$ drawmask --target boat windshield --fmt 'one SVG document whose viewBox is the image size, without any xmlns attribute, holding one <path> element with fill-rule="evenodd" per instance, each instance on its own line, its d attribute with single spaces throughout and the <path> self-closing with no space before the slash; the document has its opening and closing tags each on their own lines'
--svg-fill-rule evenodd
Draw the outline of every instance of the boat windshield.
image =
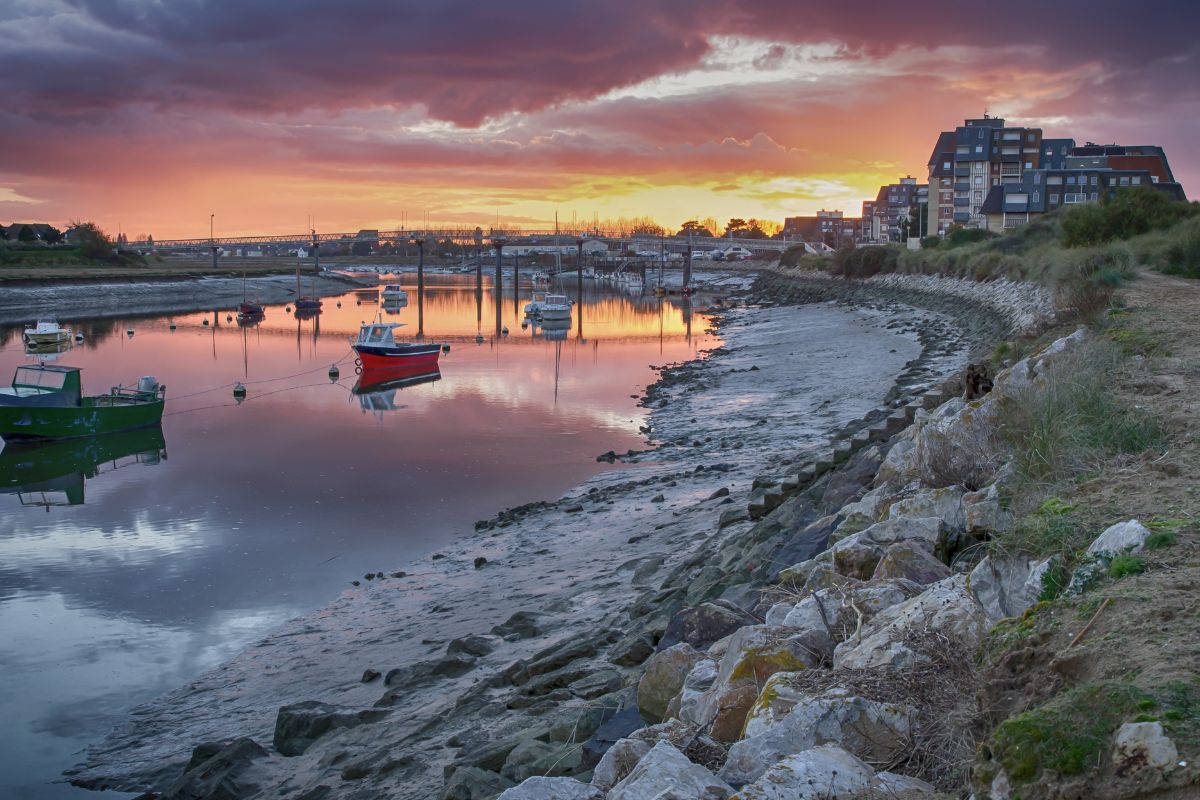
<svg viewBox="0 0 1200 800">
<path fill-rule="evenodd" d="M 18 367 L 14 378 L 13 385 L 17 385 L 47 389 L 62 389 L 65 385 L 67 373 L 57 371 L 45 370 L 30 366 L 31 367 Z"/>
<path fill-rule="evenodd" d="M 372 326 L 367 339 L 367 342 L 378 343 L 383 341 L 389 329 L 385 326 Z"/>
</svg>

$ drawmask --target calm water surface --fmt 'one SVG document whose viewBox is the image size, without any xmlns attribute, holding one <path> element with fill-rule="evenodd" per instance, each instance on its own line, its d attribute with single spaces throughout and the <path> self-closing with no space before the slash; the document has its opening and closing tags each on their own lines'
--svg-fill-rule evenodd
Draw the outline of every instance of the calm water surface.
<svg viewBox="0 0 1200 800">
<path fill-rule="evenodd" d="M 490 289 L 477 297 L 472 279 L 431 275 L 424 309 L 424 336 L 453 345 L 441 359 L 439 377 L 364 387 L 346 340 L 378 312 L 417 333 L 416 290 L 405 279 L 411 305 L 381 310 L 373 291 L 328 298 L 318 318 L 299 321 L 282 307 L 269 307 L 262 323 L 244 328 L 227 319 L 227 311 L 63 322 L 87 337 L 56 362 L 82 367 L 86 393 L 152 373 L 169 388 L 163 429 L 38 448 L 6 446 L 0 457 L 0 712 L 8 727 L 0 743 L 0 798 L 41 799 L 95 796 L 52 781 L 133 705 L 179 685 L 231 655 L 281 621 L 319 606 L 365 572 L 395 569 L 436 550 L 504 506 L 557 495 L 600 469 L 597 453 L 638 447 L 644 416 L 631 396 L 654 377 L 648 366 L 686 359 L 714 343 L 698 334 L 706 320 L 671 300 L 614 294 L 586 295 L 568 330 L 520 329 L 528 288 L 497 303 Z M 18 330 L 6 330 L 0 357 L 0 376 L 27 362 Z M 237 404 L 230 386 L 244 381 L 249 397 Z M 340 380 L 326 375 L 339 362 Z"/>
</svg>

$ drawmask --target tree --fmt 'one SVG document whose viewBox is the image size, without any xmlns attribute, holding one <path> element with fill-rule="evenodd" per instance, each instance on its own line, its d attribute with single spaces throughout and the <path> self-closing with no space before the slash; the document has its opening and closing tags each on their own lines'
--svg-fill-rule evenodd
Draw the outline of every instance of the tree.
<svg viewBox="0 0 1200 800">
<path fill-rule="evenodd" d="M 371 243 L 366 241 L 359 241 L 352 244 L 351 251 L 352 255 L 357 256 L 367 256 L 371 255 L 372 249 Z"/>
<path fill-rule="evenodd" d="M 18 233 L 18 242 L 31 243 L 37 240 L 37 237 L 32 228 L 28 225 L 22 225 Z"/>
<path fill-rule="evenodd" d="M 62 241 L 63 236 L 62 232 L 52 226 L 48 225 L 45 233 L 42 238 L 48 244 L 56 244 Z"/>
<path fill-rule="evenodd" d="M 656 223 L 648 222 L 640 222 L 631 227 L 630 234 L 634 236 L 660 236 L 665 235 L 665 229 Z"/>
<path fill-rule="evenodd" d="M 685 236 L 689 235 L 703 237 L 712 238 L 714 235 L 715 226 L 711 228 L 707 227 L 703 222 L 696 220 L 691 220 L 683 222 L 677 236 Z"/>
<path fill-rule="evenodd" d="M 73 221 L 68 224 L 72 232 L 72 237 L 79 247 L 81 255 L 87 258 L 108 260 L 113 257 L 113 243 L 101 229 L 94 222 L 86 222 Z"/>
<path fill-rule="evenodd" d="M 747 224 L 745 220 L 740 218 L 731 218 L 725 228 L 724 237 L 733 238 L 739 236 L 745 232 L 747 228 Z"/>
</svg>

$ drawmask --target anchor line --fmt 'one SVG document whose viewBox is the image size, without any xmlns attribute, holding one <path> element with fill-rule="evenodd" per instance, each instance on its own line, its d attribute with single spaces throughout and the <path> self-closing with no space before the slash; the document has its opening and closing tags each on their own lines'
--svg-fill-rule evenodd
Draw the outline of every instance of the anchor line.
<svg viewBox="0 0 1200 800">
<path fill-rule="evenodd" d="M 329 367 L 321 366 L 287 375 L 263 379 L 240 381 L 244 385 L 253 385 L 274 382 L 291 379 L 324 369 Z M 171 401 L 176 401 L 206 394 L 234 387 L 238 382 L 233 382 L 182 395 L 170 397 Z M 354 357 L 354 350 L 349 350 L 347 354 L 333 364 L 333 366 L 342 365 Z"/>
</svg>

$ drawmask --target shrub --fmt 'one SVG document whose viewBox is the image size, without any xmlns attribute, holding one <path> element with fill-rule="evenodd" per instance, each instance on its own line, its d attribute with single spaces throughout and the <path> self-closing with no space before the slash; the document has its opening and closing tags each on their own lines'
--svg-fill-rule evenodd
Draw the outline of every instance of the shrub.
<svg viewBox="0 0 1200 800">
<path fill-rule="evenodd" d="M 1081 204 L 1066 211 L 1062 217 L 1063 243 L 1066 247 L 1092 246 L 1118 239 L 1126 239 L 1170 226 L 1193 213 L 1190 205 L 1173 200 L 1164 193 L 1151 187 L 1121 187 L 1114 195 L 1104 195 L 1098 203 Z"/>
<path fill-rule="evenodd" d="M 1145 559 L 1139 556 L 1133 555 L 1123 554 L 1115 556 L 1109 564 L 1108 573 L 1110 577 L 1118 579 L 1129 575 L 1140 574 L 1145 570 Z"/>
<path fill-rule="evenodd" d="M 1172 546 L 1176 543 L 1177 537 L 1175 533 L 1170 531 L 1159 531 L 1150 535 L 1145 541 L 1144 545 L 1147 550 L 1157 550 Z"/>
</svg>

